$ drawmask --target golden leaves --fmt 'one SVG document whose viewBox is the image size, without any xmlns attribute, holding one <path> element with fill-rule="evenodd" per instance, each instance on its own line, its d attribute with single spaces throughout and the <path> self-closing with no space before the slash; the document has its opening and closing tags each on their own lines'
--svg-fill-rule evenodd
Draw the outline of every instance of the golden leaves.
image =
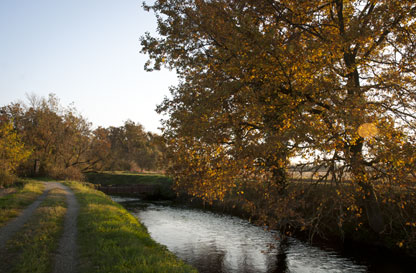
<svg viewBox="0 0 416 273">
<path fill-rule="evenodd" d="M 31 151 L 25 147 L 25 144 L 21 140 L 21 138 L 14 129 L 12 123 L 7 121 L 0 124 L 0 168 L 9 173 L 14 171 L 20 163 L 26 160 L 30 155 Z"/>
<path fill-rule="evenodd" d="M 178 26 L 189 24 L 190 28 L 166 29 L 165 38 L 153 51 L 154 55 L 167 56 L 178 65 L 184 81 L 176 91 L 175 98 L 165 104 L 170 117 L 168 132 L 173 136 L 193 139 L 186 144 L 179 144 L 175 149 L 174 162 L 175 176 L 180 178 L 183 186 L 204 199 L 224 197 L 231 193 L 248 199 L 252 191 L 257 192 L 265 204 L 260 215 L 266 217 L 271 209 L 283 219 L 293 219 L 298 204 L 294 201 L 305 201 L 305 197 L 288 190 L 283 198 L 275 188 L 269 192 L 267 186 L 274 183 L 273 174 L 285 169 L 292 154 L 299 155 L 315 165 L 334 171 L 334 181 L 338 186 L 328 185 L 324 210 L 319 202 L 312 203 L 314 213 L 325 213 L 326 208 L 350 224 L 363 229 L 366 212 L 363 205 L 375 200 L 369 194 L 373 189 L 381 199 L 380 206 L 394 206 L 398 211 L 410 208 L 391 192 L 406 192 L 410 173 L 415 173 L 416 141 L 408 136 L 414 133 L 414 118 L 401 119 L 404 110 L 414 113 L 416 102 L 413 92 L 416 83 L 413 78 L 414 55 L 407 24 L 415 21 L 404 17 L 399 28 L 393 27 L 391 19 L 407 9 L 406 4 L 389 5 L 386 1 L 378 2 L 376 9 L 360 5 L 359 1 L 345 1 L 341 11 L 345 18 L 337 18 L 335 4 L 319 9 L 321 1 L 299 1 L 285 0 L 278 3 L 292 12 L 287 17 L 284 12 L 277 18 L 266 2 L 252 1 L 243 14 L 234 9 L 233 2 L 221 2 L 222 8 L 207 3 L 203 9 L 194 8 L 191 19 L 179 9 L 168 9 L 169 19 L 178 22 Z M 178 42 L 185 51 L 178 54 L 174 47 Z M 250 191 L 240 186 L 250 180 Z M 290 181 L 290 186 L 297 187 L 301 185 Z M 282 158 L 272 158 L 280 153 Z M 313 216 L 303 215 L 303 220 Z M 316 180 L 323 177 L 316 173 Z M 254 207 L 259 204 L 252 200 Z"/>
</svg>

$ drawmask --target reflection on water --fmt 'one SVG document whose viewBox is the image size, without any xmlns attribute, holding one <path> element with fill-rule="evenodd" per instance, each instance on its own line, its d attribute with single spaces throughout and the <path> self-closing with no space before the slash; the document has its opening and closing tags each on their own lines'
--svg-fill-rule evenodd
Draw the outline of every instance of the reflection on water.
<svg viewBox="0 0 416 273">
<path fill-rule="evenodd" d="M 291 237 L 284 244 L 280 244 L 272 233 L 253 225 L 246 221 L 236 217 L 198 210 L 153 204 L 142 206 L 131 210 L 147 228 L 153 239 L 166 246 L 173 253 L 202 272 L 293 272 L 367 272 L 366 266 L 357 264 L 346 258 L 341 257 L 335 253 L 305 244 Z"/>
</svg>

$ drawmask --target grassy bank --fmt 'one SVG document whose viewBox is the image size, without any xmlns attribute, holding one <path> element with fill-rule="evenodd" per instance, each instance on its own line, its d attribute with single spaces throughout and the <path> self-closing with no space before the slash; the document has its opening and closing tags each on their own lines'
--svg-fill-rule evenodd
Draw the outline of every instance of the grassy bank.
<svg viewBox="0 0 416 273">
<path fill-rule="evenodd" d="M 42 203 L 31 218 L 19 232 L 7 243 L 6 250 L 2 252 L 0 260 L 0 272 L 21 272 L 44 273 L 51 272 L 53 265 L 53 253 L 58 245 L 59 239 L 63 229 L 63 221 L 66 210 L 65 205 L 65 195 L 62 189 L 54 189 L 49 192 L 47 197 Z"/>
<path fill-rule="evenodd" d="M 66 184 L 73 189 L 81 206 L 78 221 L 78 240 L 80 256 L 80 272 L 109 272 L 113 273 L 122 272 L 197 272 L 193 268 L 178 259 L 164 247 L 152 240 L 145 227 L 139 223 L 137 219 L 131 215 L 121 206 L 111 200 L 108 196 L 89 187 L 84 184 L 74 182 Z"/>
<path fill-rule="evenodd" d="M 162 174 L 150 173 L 149 174 L 145 173 L 121 172 L 101 172 L 87 173 L 85 174 L 87 181 L 94 184 L 109 185 L 127 185 L 138 184 L 155 185 L 159 185 L 163 186 L 167 185 L 172 186 L 172 180 L 168 177 Z"/>
<path fill-rule="evenodd" d="M 0 227 L 13 218 L 20 214 L 21 211 L 30 204 L 42 193 L 44 186 L 42 183 L 30 181 L 24 181 L 17 186 L 16 192 L 0 197 Z"/>
<path fill-rule="evenodd" d="M 240 192 L 244 192 L 244 196 L 235 192 L 230 194 L 222 201 L 215 201 L 211 204 L 195 197 L 190 196 L 184 193 L 174 200 L 184 202 L 190 205 L 235 215 L 249 219 L 261 225 L 265 224 L 272 228 L 276 228 L 289 235 L 294 235 L 306 239 L 331 242 L 343 247 L 348 244 L 374 247 L 394 252 L 400 255 L 409 255 L 416 258 L 416 223 L 413 217 L 416 213 L 416 209 L 412 204 L 416 203 L 413 189 L 407 193 L 394 188 L 379 187 L 378 192 L 380 210 L 386 223 L 386 227 L 382 234 L 375 233 L 368 224 L 364 206 L 365 197 L 358 198 L 357 188 L 351 185 L 351 181 L 338 185 L 307 180 L 293 179 L 287 189 L 288 195 L 279 197 L 279 192 L 260 185 L 254 181 L 240 185 Z M 125 172 L 103 172 L 89 174 L 90 181 L 106 185 L 152 184 L 160 186 L 161 196 L 166 199 L 174 199 L 176 195 L 171 188 L 172 180 L 166 176 L 155 174 L 141 174 Z"/>
<path fill-rule="evenodd" d="M 93 173 L 89 173 L 85 174 L 87 181 L 96 185 L 109 186 L 113 186 L 120 187 L 134 185 L 145 185 L 150 186 L 154 189 L 154 193 L 150 196 L 145 196 L 149 199 L 172 199 L 176 196 L 172 189 L 173 182 L 171 178 L 161 174 L 151 173 L 147 174 L 147 173 L 118 172 L 117 172 L 97 172 Z"/>
</svg>

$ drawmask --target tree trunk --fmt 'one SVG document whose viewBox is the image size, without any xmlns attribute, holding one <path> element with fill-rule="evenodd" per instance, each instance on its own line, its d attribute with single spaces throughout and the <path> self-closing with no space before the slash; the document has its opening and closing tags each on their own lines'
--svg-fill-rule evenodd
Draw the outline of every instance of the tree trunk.
<svg viewBox="0 0 416 273">
<path fill-rule="evenodd" d="M 363 203 L 369 225 L 375 233 L 381 233 L 384 229 L 384 221 L 373 186 L 366 176 L 365 163 L 362 152 L 364 142 L 364 138 L 360 137 L 354 144 L 349 146 L 349 150 L 347 153 L 349 154 L 351 170 L 354 182 L 358 184 L 363 189 L 365 196 Z M 365 116 L 362 116 L 362 113 L 356 114 L 354 109 L 365 107 L 365 99 L 362 95 L 360 87 L 360 80 L 358 71 L 355 60 L 355 55 L 348 51 L 344 53 L 344 60 L 347 67 L 350 72 L 347 76 L 348 77 L 347 86 L 349 101 L 352 105 L 351 121 L 351 125 L 356 128 L 365 120 Z"/>
<path fill-rule="evenodd" d="M 363 190 L 365 196 L 363 200 L 362 199 L 367 218 L 368 223 L 372 230 L 379 234 L 384 230 L 385 225 L 384 221 L 374 188 L 370 181 L 365 177 L 365 173 L 366 175 L 364 160 L 362 154 L 362 148 L 364 139 L 360 138 L 355 145 L 351 146 L 350 150 L 351 154 L 351 170 L 353 177 L 353 182 L 357 183 Z"/>
</svg>

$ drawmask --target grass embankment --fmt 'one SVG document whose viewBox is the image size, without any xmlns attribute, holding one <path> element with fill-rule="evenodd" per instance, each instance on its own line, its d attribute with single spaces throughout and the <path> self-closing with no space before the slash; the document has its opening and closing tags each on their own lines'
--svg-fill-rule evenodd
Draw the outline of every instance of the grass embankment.
<svg viewBox="0 0 416 273">
<path fill-rule="evenodd" d="M 95 184 L 108 185 L 128 185 L 137 184 L 156 185 L 160 185 L 165 186 L 166 184 L 171 185 L 173 180 L 163 174 L 151 173 L 142 173 L 124 172 L 116 171 L 114 172 L 101 172 L 87 173 L 86 175 L 88 182 Z"/>
<path fill-rule="evenodd" d="M 21 272 L 44 273 L 51 272 L 53 265 L 53 253 L 57 248 L 60 236 L 62 234 L 64 217 L 66 210 L 65 195 L 63 190 L 59 189 L 52 189 L 31 218 L 19 232 L 7 243 L 6 248 L 0 259 L 0 272 Z"/>
<path fill-rule="evenodd" d="M 26 181 L 17 185 L 17 191 L 11 194 L 0 197 L 0 227 L 1 227 L 10 220 L 15 217 L 19 215 L 21 211 L 35 200 L 42 192 L 44 188 L 44 184 L 37 182 L 30 182 Z"/>
<path fill-rule="evenodd" d="M 173 199 L 176 195 L 172 189 L 173 181 L 172 179 L 162 174 L 152 173 L 143 173 L 121 172 L 97 172 L 95 173 L 87 173 L 86 176 L 88 182 L 98 185 L 107 186 L 116 186 L 118 187 L 134 185 L 146 185 L 150 186 L 154 188 L 154 192 L 153 196 L 147 196 L 151 199 Z"/>
<path fill-rule="evenodd" d="M 74 190 L 74 191 L 81 206 L 78 219 L 78 240 L 80 256 L 80 272 L 109 272 L 113 273 L 122 272 L 195 272 L 197 271 L 190 266 L 185 264 L 171 253 L 164 247 L 152 240 L 145 227 L 134 217 L 130 214 L 120 205 L 111 200 L 108 196 L 83 184 L 74 182 L 66 184 Z"/>
</svg>

